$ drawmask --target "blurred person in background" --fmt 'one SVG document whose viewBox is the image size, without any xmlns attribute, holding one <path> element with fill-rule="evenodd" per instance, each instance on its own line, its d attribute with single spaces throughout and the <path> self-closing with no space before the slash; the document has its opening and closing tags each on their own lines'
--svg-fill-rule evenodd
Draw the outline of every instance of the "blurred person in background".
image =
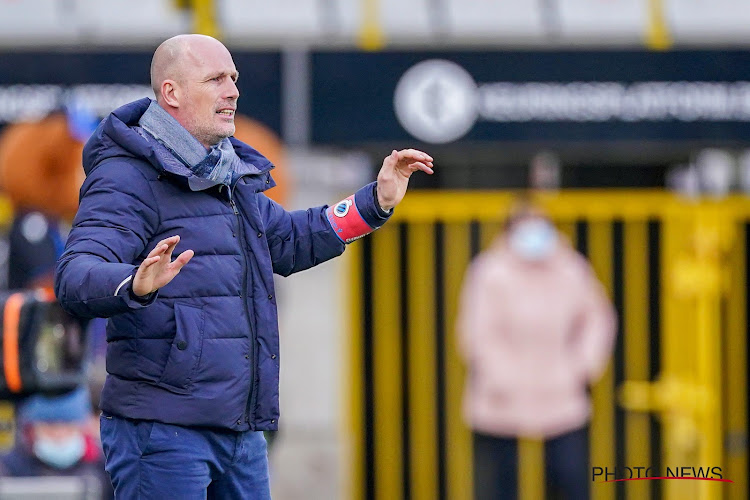
<svg viewBox="0 0 750 500">
<path fill-rule="evenodd" d="M 77 209 L 79 190 L 84 178 L 81 158 L 84 143 L 95 129 L 99 121 L 95 114 L 85 106 L 72 101 L 39 120 L 15 123 L 5 128 L 0 136 L 0 186 L 12 205 L 13 217 L 7 236 L 9 250 L 7 288 L 11 290 L 44 288 L 51 291 L 53 287 L 55 263 L 62 253 L 69 228 Z M 94 358 L 98 352 L 103 364 L 104 324 L 102 320 L 87 321 L 89 344 Z"/>
<path fill-rule="evenodd" d="M 503 231 L 486 251 L 482 252 L 469 266 L 463 287 L 457 326 L 461 351 L 468 368 L 464 399 L 464 416 L 474 434 L 474 495 L 477 500 L 517 499 L 518 438 L 544 439 L 548 493 L 558 490 L 569 500 L 589 499 L 588 460 L 588 421 L 591 413 L 587 388 L 602 374 L 612 353 L 616 328 L 614 309 L 588 263 L 556 230 L 550 220 L 527 199 L 521 199 L 513 208 Z"/>
<path fill-rule="evenodd" d="M 0 184 L 13 209 L 13 218 L 7 236 L 9 250 L 7 288 L 13 290 L 42 288 L 52 290 L 56 260 L 61 256 L 69 228 L 78 207 L 79 190 L 83 181 L 82 153 L 84 144 L 99 123 L 99 119 L 85 104 L 69 98 L 66 103 L 40 119 L 9 124 L 0 136 Z M 88 354 L 86 360 L 90 389 L 94 391 L 101 388 L 104 379 L 98 375 L 104 371 L 104 319 L 86 320 Z M 98 436 L 98 412 L 96 412 L 96 433 L 92 436 Z M 92 416 L 96 409 L 92 408 Z"/>
<path fill-rule="evenodd" d="M 98 123 L 97 118 L 84 107 L 72 104 L 62 107 L 39 120 L 10 124 L 0 136 L 0 186 L 14 209 L 12 224 L 8 234 L 9 256 L 7 285 L 9 289 L 52 288 L 55 263 L 62 252 L 67 231 L 78 207 L 78 193 L 83 180 L 83 171 L 81 161 L 83 145 Z"/>
<path fill-rule="evenodd" d="M 87 421 L 91 412 L 91 406 L 88 391 L 82 387 L 66 394 L 55 396 L 49 396 L 38 394 L 31 396 L 19 403 L 17 410 L 19 430 L 19 438 L 11 451 L 0 458 L 0 477 L 76 476 L 83 480 L 87 491 L 101 491 L 101 499 L 112 499 L 113 493 L 111 483 L 104 470 L 104 461 L 102 453 L 95 438 L 88 433 Z"/>
<path fill-rule="evenodd" d="M 56 272 L 55 289 L 59 300 L 70 313 L 84 317 L 107 317 L 107 375 L 101 397 L 101 436 L 109 472 L 118 498 L 176 498 L 269 499 L 270 495 L 266 442 L 261 431 L 278 429 L 279 340 L 273 273 L 288 276 L 340 255 L 347 244 L 383 226 L 405 194 L 411 174 L 417 170 L 432 173 L 432 157 L 414 149 L 394 151 L 385 159 L 376 180 L 335 205 L 288 212 L 262 193 L 274 184 L 269 172 L 273 165 L 255 149 L 233 138 L 239 74 L 228 50 L 218 40 L 202 35 L 178 35 L 159 45 L 152 59 L 151 78 L 156 100 L 142 99 L 118 108 L 102 122 L 83 150 L 86 176 L 81 192 L 80 205 Z"/>
</svg>

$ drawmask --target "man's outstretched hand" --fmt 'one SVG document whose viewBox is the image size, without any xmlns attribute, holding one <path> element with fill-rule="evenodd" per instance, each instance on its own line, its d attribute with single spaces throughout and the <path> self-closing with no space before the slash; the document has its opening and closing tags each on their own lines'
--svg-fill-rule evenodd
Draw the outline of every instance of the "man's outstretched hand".
<svg viewBox="0 0 750 500">
<path fill-rule="evenodd" d="M 377 178 L 377 190 L 378 202 L 381 208 L 388 211 L 398 204 L 404 197 L 408 186 L 409 179 L 413 172 L 420 170 L 429 174 L 433 174 L 433 158 L 426 153 L 413 149 L 407 149 L 399 151 L 394 150 L 389 156 L 385 158 Z"/>
<path fill-rule="evenodd" d="M 194 254 L 193 250 L 185 250 L 173 262 L 171 257 L 174 249 L 181 238 L 177 235 L 160 241 L 138 268 L 132 284 L 132 290 L 135 295 L 141 297 L 155 291 L 169 283 L 191 259 Z"/>
</svg>

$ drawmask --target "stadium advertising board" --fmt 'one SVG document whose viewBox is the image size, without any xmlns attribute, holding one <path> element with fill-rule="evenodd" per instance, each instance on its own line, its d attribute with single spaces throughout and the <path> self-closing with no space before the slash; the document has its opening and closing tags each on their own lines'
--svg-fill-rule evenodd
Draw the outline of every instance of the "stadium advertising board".
<svg viewBox="0 0 750 500">
<path fill-rule="evenodd" d="M 373 141 L 416 140 L 433 144 L 492 141 L 577 141 L 642 140 L 686 141 L 705 140 L 746 142 L 750 140 L 750 55 L 747 51 L 558 51 L 456 52 L 321 52 L 313 54 L 313 143 L 351 143 Z"/>
<path fill-rule="evenodd" d="M 142 97 L 153 97 L 149 82 L 150 51 L 136 52 L 75 52 L 71 51 L 51 52 L 22 51 L 10 53 L 0 53 L 0 128 L 11 122 L 39 118 L 62 106 L 81 106 L 101 118 L 118 106 Z M 238 112 L 251 116 L 267 125 L 278 133 L 281 127 L 280 55 L 275 52 L 250 52 L 234 51 L 233 56 L 236 65 L 243 75 L 238 82 L 241 98 L 238 102 Z"/>
</svg>

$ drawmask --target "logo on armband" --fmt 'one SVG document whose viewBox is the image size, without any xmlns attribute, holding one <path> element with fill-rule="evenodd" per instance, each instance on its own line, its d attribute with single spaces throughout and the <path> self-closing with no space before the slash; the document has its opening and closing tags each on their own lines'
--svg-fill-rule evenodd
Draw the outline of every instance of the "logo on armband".
<svg viewBox="0 0 750 500">
<path fill-rule="evenodd" d="M 352 200 L 346 198 L 336 205 L 333 211 L 334 215 L 338 217 L 344 217 L 347 215 L 352 204 Z"/>
<path fill-rule="evenodd" d="M 329 206 L 326 210 L 326 217 L 339 239 L 345 243 L 350 243 L 375 230 L 366 221 L 359 212 L 358 208 L 354 200 L 354 194 L 333 206 Z"/>
</svg>

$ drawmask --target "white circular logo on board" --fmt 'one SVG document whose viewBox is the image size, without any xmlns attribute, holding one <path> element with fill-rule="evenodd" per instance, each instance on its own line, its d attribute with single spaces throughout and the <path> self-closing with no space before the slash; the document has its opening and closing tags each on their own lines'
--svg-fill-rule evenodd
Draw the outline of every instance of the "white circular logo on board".
<svg viewBox="0 0 750 500">
<path fill-rule="evenodd" d="M 478 116 L 477 89 L 476 83 L 468 72 L 457 64 L 446 60 L 434 59 L 421 62 L 406 71 L 396 86 L 394 101 L 395 113 L 401 125 L 416 138 L 429 143 L 446 143 L 458 139 L 467 133 L 474 125 Z"/>
</svg>

